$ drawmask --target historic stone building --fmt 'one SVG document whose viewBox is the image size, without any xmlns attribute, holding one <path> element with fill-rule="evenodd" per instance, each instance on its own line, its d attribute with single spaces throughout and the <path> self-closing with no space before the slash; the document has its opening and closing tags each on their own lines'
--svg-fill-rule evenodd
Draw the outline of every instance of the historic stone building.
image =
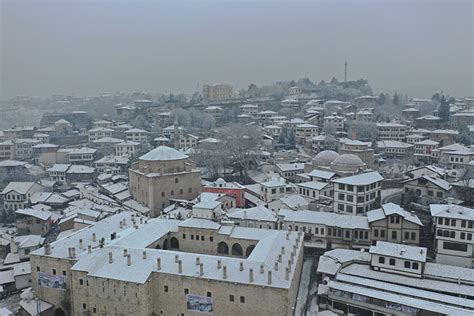
<svg viewBox="0 0 474 316">
<path fill-rule="evenodd" d="M 45 315 L 196 315 L 203 312 L 221 315 L 293 315 L 303 260 L 303 233 L 297 232 L 240 227 L 231 224 L 223 225 L 204 219 L 193 218 L 183 221 L 156 218 L 148 219 L 124 212 L 112 216 L 33 252 L 31 256 L 33 291 L 42 304 L 51 304 L 50 308 Z"/>
<path fill-rule="evenodd" d="M 160 146 L 140 157 L 138 162 L 133 164 L 129 172 L 129 189 L 132 196 L 135 200 L 152 209 L 152 216 L 158 216 L 163 209 L 170 204 L 170 199 L 185 199 L 189 200 L 197 197 L 201 190 L 201 178 L 200 171 L 194 167 L 188 157 L 183 153 L 172 148 L 164 146 Z"/>
</svg>

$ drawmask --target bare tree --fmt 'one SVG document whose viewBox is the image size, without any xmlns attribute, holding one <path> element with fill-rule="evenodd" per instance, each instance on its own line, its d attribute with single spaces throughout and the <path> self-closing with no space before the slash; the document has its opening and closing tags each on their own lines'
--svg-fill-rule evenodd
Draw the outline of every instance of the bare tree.
<svg viewBox="0 0 474 316">
<path fill-rule="evenodd" d="M 260 150 L 262 144 L 261 135 L 257 128 L 243 125 L 241 124 L 235 124 L 227 127 L 222 131 L 222 137 L 224 142 L 224 146 L 234 160 L 234 163 L 239 167 L 241 176 L 247 177 L 252 161 L 254 161 L 256 153 Z"/>
<path fill-rule="evenodd" d="M 196 149 L 196 153 L 194 159 L 198 166 L 205 168 L 209 173 L 210 178 L 213 180 L 217 179 L 221 175 L 221 171 L 225 169 L 227 160 L 229 155 L 227 151 L 223 148 L 214 144 L 206 143 L 201 143 Z"/>
</svg>

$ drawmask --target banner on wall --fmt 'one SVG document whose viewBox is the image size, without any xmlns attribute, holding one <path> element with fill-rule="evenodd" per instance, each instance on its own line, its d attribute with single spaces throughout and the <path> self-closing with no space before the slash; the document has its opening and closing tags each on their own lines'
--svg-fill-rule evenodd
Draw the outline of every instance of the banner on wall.
<svg viewBox="0 0 474 316">
<path fill-rule="evenodd" d="M 213 302 L 212 297 L 205 297 L 196 295 L 188 294 L 186 296 L 187 309 L 190 311 L 205 313 L 212 313 L 213 311 Z"/>
<path fill-rule="evenodd" d="M 50 275 L 44 272 L 38 272 L 38 285 L 41 287 L 57 289 L 62 290 L 66 290 L 66 278 L 65 276 L 57 275 Z"/>
</svg>

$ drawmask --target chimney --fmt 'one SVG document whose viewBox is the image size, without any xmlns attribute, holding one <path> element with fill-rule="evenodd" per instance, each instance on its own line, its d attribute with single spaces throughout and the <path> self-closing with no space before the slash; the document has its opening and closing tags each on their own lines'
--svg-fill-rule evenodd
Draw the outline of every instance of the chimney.
<svg viewBox="0 0 474 316">
<path fill-rule="evenodd" d="M 79 248 L 82 249 L 83 247 L 83 239 L 79 239 Z"/>
<path fill-rule="evenodd" d="M 90 245 L 88 245 L 88 253 L 90 254 L 92 250 L 92 246 Z"/>
<path fill-rule="evenodd" d="M 131 256 L 129 253 L 127 256 L 127 265 L 130 266 L 131 266 Z"/>
<path fill-rule="evenodd" d="M 178 272 L 181 273 L 182 273 L 182 261 L 180 260 L 178 260 Z"/>
<path fill-rule="evenodd" d="M 271 284 L 272 282 L 272 271 L 268 271 L 268 284 Z"/>
<path fill-rule="evenodd" d="M 143 259 L 147 259 L 147 255 L 146 251 L 143 251 Z"/>
<path fill-rule="evenodd" d="M 96 233 L 93 233 L 92 236 L 92 241 L 95 242 L 96 242 Z"/>
<path fill-rule="evenodd" d="M 285 273 L 285 279 L 288 280 L 289 280 L 290 269 L 287 267 Z"/>
<path fill-rule="evenodd" d="M 158 256 L 157 261 L 157 270 L 161 270 L 161 260 Z"/>
<path fill-rule="evenodd" d="M 143 224 L 143 219 L 144 218 L 140 217 L 140 224 Z"/>
<path fill-rule="evenodd" d="M 227 279 L 227 268 L 224 264 L 223 269 L 223 279 Z"/>
<path fill-rule="evenodd" d="M 126 218 L 124 218 L 123 221 L 123 226 L 127 225 L 126 224 Z"/>
<path fill-rule="evenodd" d="M 283 245 L 281 248 L 281 253 L 282 255 L 285 254 L 285 248 Z"/>
<path fill-rule="evenodd" d="M 199 265 L 200 265 L 200 257 L 196 257 L 196 263 L 194 264 Z"/>
<path fill-rule="evenodd" d="M 263 274 L 264 272 L 264 266 L 262 263 L 260 266 L 260 273 Z"/>
<path fill-rule="evenodd" d="M 175 255 L 175 263 L 178 263 L 179 259 L 179 256 L 177 255 Z"/>
<path fill-rule="evenodd" d="M 244 270 L 244 266 L 243 262 L 240 262 L 239 266 L 241 267 L 239 267 L 240 271 L 243 271 Z"/>
<path fill-rule="evenodd" d="M 203 276 L 204 272 L 204 267 L 203 263 L 200 263 L 199 266 L 200 270 L 199 271 L 200 276 Z"/>
<path fill-rule="evenodd" d="M 253 270 L 251 267 L 249 270 L 249 282 L 253 282 L 254 278 L 253 277 Z"/>
<path fill-rule="evenodd" d="M 71 254 L 72 256 L 70 257 L 75 258 L 76 258 L 76 251 L 75 247 L 72 247 L 71 250 Z"/>
<path fill-rule="evenodd" d="M 288 268 L 291 269 L 291 267 L 292 263 L 290 259 L 288 261 Z"/>
<path fill-rule="evenodd" d="M 282 261 L 282 256 L 280 253 L 278 256 L 278 262 L 281 263 Z"/>
<path fill-rule="evenodd" d="M 295 256 L 293 252 L 291 255 L 291 264 L 295 263 L 294 262 L 294 258 Z"/>
<path fill-rule="evenodd" d="M 119 224 L 120 229 L 124 228 L 123 227 L 123 224 L 121 220 Z"/>
<path fill-rule="evenodd" d="M 220 269 L 221 267 L 221 260 L 218 260 L 217 263 L 217 268 Z"/>
<path fill-rule="evenodd" d="M 68 248 L 68 258 L 72 258 L 72 248 Z"/>
<path fill-rule="evenodd" d="M 123 252 L 123 256 L 126 257 L 128 253 L 127 249 L 124 249 Z"/>
<path fill-rule="evenodd" d="M 278 262 L 275 262 L 274 265 L 274 270 L 277 271 L 278 271 Z"/>
<path fill-rule="evenodd" d="M 44 246 L 44 254 L 46 255 L 50 255 L 51 253 L 51 247 L 49 243 L 46 243 Z"/>
</svg>

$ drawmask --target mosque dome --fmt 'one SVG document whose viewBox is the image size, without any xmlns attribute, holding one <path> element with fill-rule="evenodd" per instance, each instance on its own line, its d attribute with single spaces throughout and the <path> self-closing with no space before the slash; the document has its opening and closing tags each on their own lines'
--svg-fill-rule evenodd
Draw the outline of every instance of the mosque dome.
<svg viewBox="0 0 474 316">
<path fill-rule="evenodd" d="M 181 160 L 186 159 L 189 157 L 188 156 L 181 152 L 173 148 L 165 146 L 160 146 L 143 155 L 139 158 L 140 160 L 145 161 L 166 161 Z"/>
<path fill-rule="evenodd" d="M 328 166 L 335 160 L 339 157 L 339 154 L 337 152 L 329 150 L 324 150 L 326 151 L 322 151 L 315 156 L 312 161 L 313 161 L 313 164 L 320 165 Z"/>
</svg>

